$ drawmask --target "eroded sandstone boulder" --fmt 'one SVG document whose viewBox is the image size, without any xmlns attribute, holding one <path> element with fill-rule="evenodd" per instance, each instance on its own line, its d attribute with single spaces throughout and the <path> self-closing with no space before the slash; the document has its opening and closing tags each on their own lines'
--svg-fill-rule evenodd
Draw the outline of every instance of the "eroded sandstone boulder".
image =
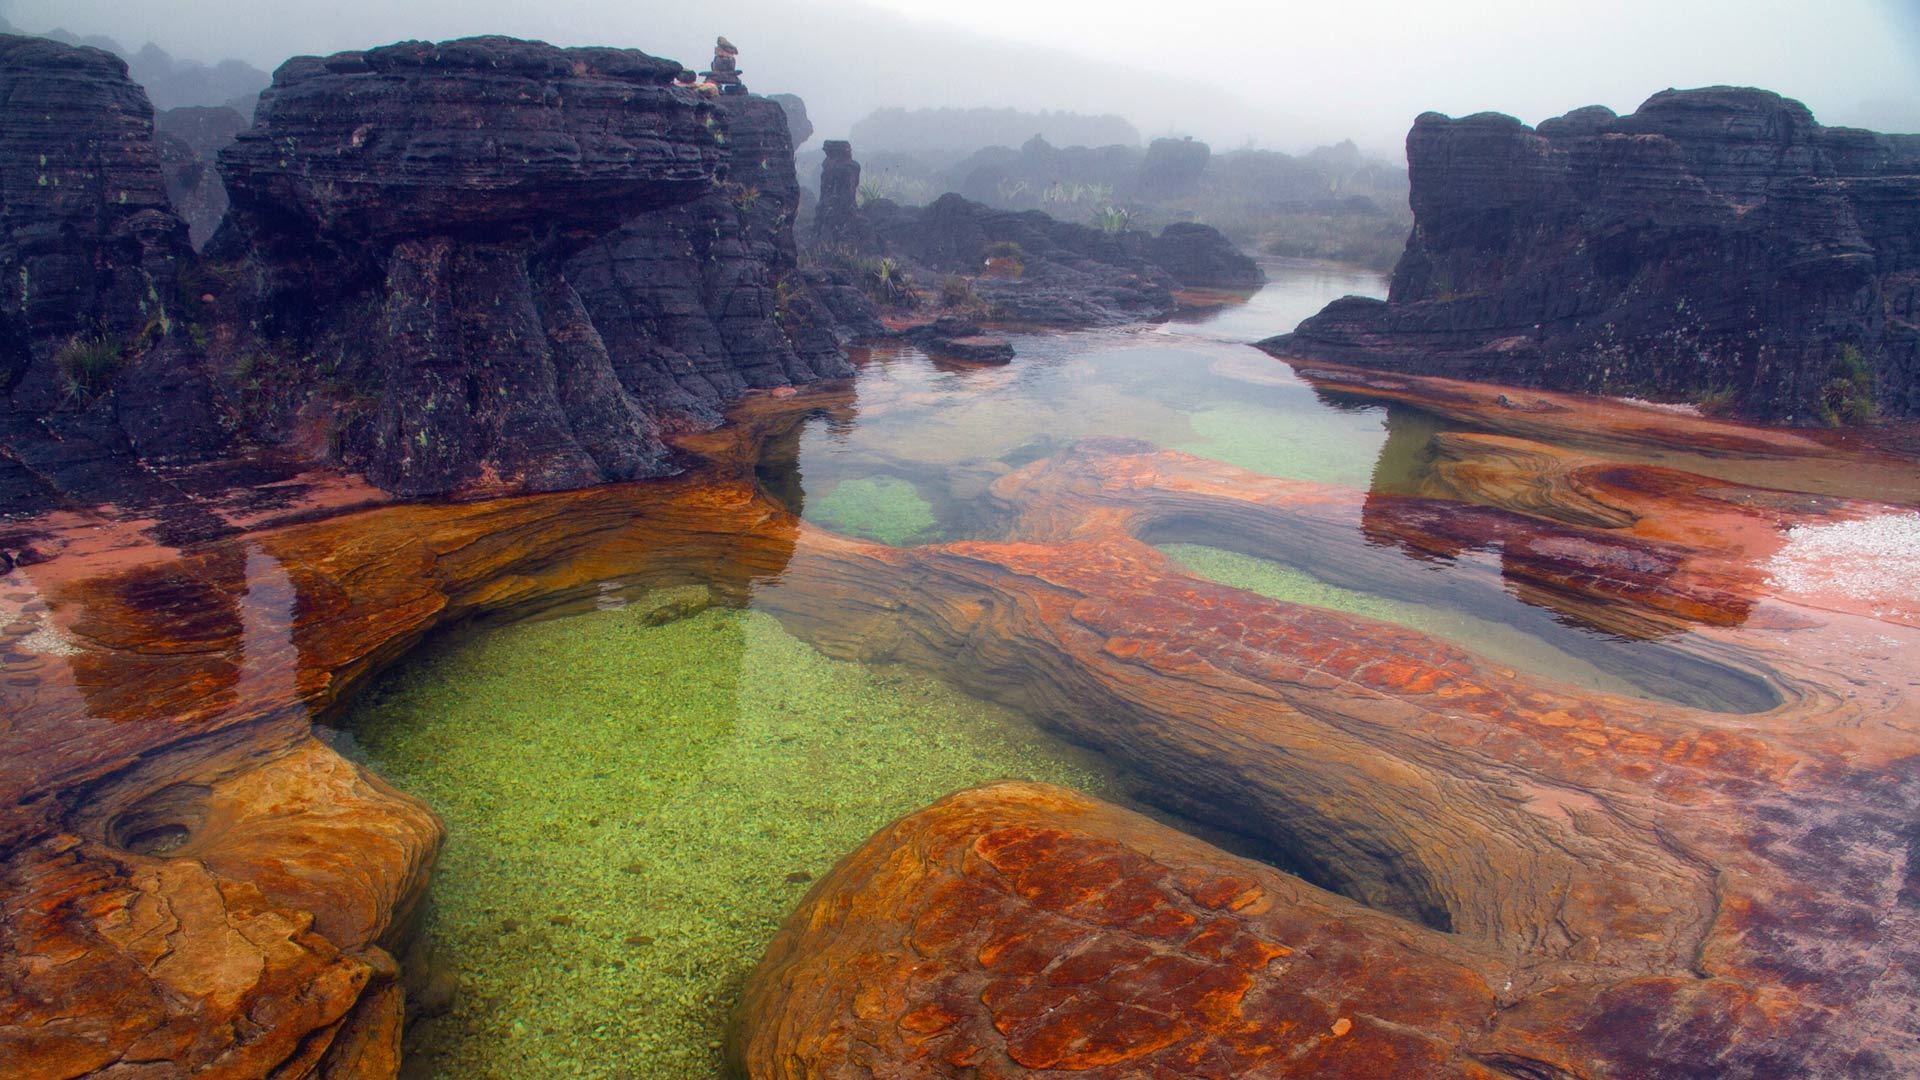
<svg viewBox="0 0 1920 1080">
<path fill-rule="evenodd" d="M 1801 103 L 1756 89 L 1718 87 L 1658 93 L 1628 117 L 1589 107 L 1532 127 L 1490 112 L 1455 120 L 1431 112 L 1418 118 L 1407 140 L 1415 227 L 1386 301 L 1345 298 L 1264 347 L 1277 354 L 1352 362 L 1405 371 L 1551 388 L 1680 398 L 1723 397 L 1748 415 L 1775 421 L 1857 420 L 1874 410 L 1908 416 L 1920 411 L 1920 158 L 1920 137 L 1821 126 Z"/>
<path fill-rule="evenodd" d="M 1171 223 L 1148 242 L 1147 255 L 1154 263 L 1167 271 L 1180 284 L 1194 287 L 1245 290 L 1257 289 L 1266 282 L 1266 275 L 1255 261 L 1240 250 L 1214 227 L 1198 223 Z"/>
<path fill-rule="evenodd" d="M 1458 1046 L 1494 1005 L 1498 965 L 1466 948 L 1422 940 L 1396 921 L 1120 808 L 1048 784 L 1004 783 L 960 792 L 881 831 L 808 893 L 749 980 L 731 1050 L 738 1074 L 758 1078 L 978 1075 L 1183 1076 L 1493 1076 Z M 1390 971 L 1393 983 L 1355 978 L 1359 971 Z"/>
<path fill-rule="evenodd" d="M 254 126 L 219 156 L 232 204 L 232 233 L 215 254 L 259 284 L 240 304 L 261 331 L 237 349 L 283 393 L 278 428 L 287 436 L 303 424 L 323 426 L 331 451 L 387 489 L 412 496 L 491 488 L 548 490 L 657 473 L 665 457 L 654 418 L 623 390 L 612 360 L 565 273 L 565 260 L 631 215 L 695 201 L 713 187 L 724 159 L 722 122 L 699 96 L 670 86 L 681 66 L 634 50 L 570 49 L 501 37 L 438 44 L 416 42 L 285 63 L 262 98 Z"/>
</svg>

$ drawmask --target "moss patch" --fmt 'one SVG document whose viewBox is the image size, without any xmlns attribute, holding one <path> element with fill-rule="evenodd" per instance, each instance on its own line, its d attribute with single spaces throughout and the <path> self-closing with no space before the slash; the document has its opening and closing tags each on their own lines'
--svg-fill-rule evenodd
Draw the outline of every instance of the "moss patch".
<svg viewBox="0 0 1920 1080">
<path fill-rule="evenodd" d="M 918 493 L 913 484 L 897 477 L 880 476 L 851 478 L 838 483 L 824 496 L 807 503 L 807 516 L 819 524 L 840 533 L 896 546 L 924 543 L 938 538 L 938 526 L 930 503 Z"/>
<path fill-rule="evenodd" d="M 358 701 L 345 721 L 377 770 L 436 807 L 450 828 L 423 929 L 438 964 L 450 964 L 460 987 L 451 1012 L 408 1029 L 409 1075 L 472 1077 L 709 1077 L 719 1073 L 719 1044 L 740 986 L 784 917 L 836 860 L 886 823 L 963 786 L 1011 776 L 1046 780 L 1117 798 L 1117 781 L 1097 763 L 1023 725 L 1016 717 L 906 669 L 832 661 L 785 633 L 771 616 L 714 608 L 665 625 L 647 625 L 658 604 L 513 626 L 432 645 Z"/>
</svg>

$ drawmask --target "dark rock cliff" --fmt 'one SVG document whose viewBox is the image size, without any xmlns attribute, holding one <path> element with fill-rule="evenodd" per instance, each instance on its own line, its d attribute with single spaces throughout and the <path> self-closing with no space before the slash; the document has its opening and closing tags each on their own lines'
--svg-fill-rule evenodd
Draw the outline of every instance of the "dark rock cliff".
<svg viewBox="0 0 1920 1080">
<path fill-rule="evenodd" d="M 1497 113 L 1466 117 L 1420 116 L 1407 139 L 1416 225 L 1385 302 L 1347 298 L 1263 346 L 1277 354 L 1337 360 L 1423 373 L 1577 390 L 1684 398 L 1717 397 L 1758 418 L 1790 421 L 1859 419 L 1874 412 L 1920 415 L 1920 138 L 1820 126 L 1802 104 L 1762 90 L 1721 87 L 1658 93 L 1629 117 L 1589 107 L 1531 128 Z"/>
<path fill-rule="evenodd" d="M 403 496 L 468 490 L 553 490 L 657 472 L 665 455 L 654 421 L 622 390 L 612 360 L 564 271 L 566 260 L 630 215 L 698 200 L 713 186 L 724 155 L 718 118 L 697 94 L 670 86 L 681 66 L 632 50 L 566 49 L 501 37 L 436 44 L 418 42 L 286 62 L 261 100 L 253 127 L 219 156 L 233 210 L 209 253 L 256 288 L 241 298 L 245 324 L 261 331 L 237 347 L 246 395 L 282 394 L 279 435 L 318 425 L 329 429 L 327 451 Z"/>
<path fill-rule="evenodd" d="M 227 314 L 236 331 L 229 391 L 251 404 L 258 431 L 361 469 L 377 484 L 405 495 L 556 489 L 671 472 L 662 430 L 681 423 L 710 424 L 739 392 L 850 374 L 841 341 L 851 331 L 816 300 L 800 268 L 792 228 L 798 200 L 787 111 L 744 90 L 717 96 L 677 82 L 681 65 L 624 49 L 564 49 L 500 37 L 290 60 L 261 101 L 254 126 L 219 156 L 234 206 L 208 253 L 214 269 L 236 284 Z"/>
<path fill-rule="evenodd" d="M 719 407 L 742 391 L 851 375 L 833 317 L 821 307 L 800 268 L 793 227 L 800 197 L 786 108 L 769 98 L 740 94 L 719 96 L 712 104 L 725 130 L 724 181 L 710 186 L 697 200 L 669 210 L 637 215 L 571 260 L 565 269 L 613 358 L 621 384 L 659 411 L 708 423 L 718 418 Z"/>
<path fill-rule="evenodd" d="M 169 206 L 146 94 L 127 77 L 126 63 L 104 51 L 36 38 L 0 36 L 0 508 L 15 510 L 51 505 L 70 491 L 125 487 L 108 476 L 135 454 L 158 461 L 215 447 L 225 438 L 212 409 L 204 365 L 190 336 L 192 255 L 186 226 Z"/>
</svg>

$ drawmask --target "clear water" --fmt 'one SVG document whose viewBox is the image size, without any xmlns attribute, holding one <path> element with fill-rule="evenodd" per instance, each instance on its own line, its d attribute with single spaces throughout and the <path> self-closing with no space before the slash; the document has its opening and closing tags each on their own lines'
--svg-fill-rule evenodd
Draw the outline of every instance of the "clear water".
<svg viewBox="0 0 1920 1080">
<path fill-rule="evenodd" d="M 1019 716 L 915 670 L 826 659 L 751 606 L 720 608 L 699 588 L 595 612 L 443 636 L 385 677 L 340 720 L 358 754 L 443 813 L 450 831 L 410 967 L 458 987 L 447 1012 L 413 1020 L 407 1038 L 409 1074 L 457 1077 L 699 1077 L 716 1075 L 728 1012 L 769 937 L 811 882 L 878 827 L 959 787 L 1005 777 L 1048 780 L 1126 801 L 1131 781 L 1107 762 L 1053 738 Z M 877 351 L 862 367 L 851 412 L 811 420 L 768 452 L 759 474 L 768 490 L 818 526 L 898 546 L 1002 535 L 1008 522 L 986 489 L 997 477 L 1088 436 L 1128 436 L 1272 475 L 1400 494 L 1417 490 L 1430 436 L 1448 425 L 1416 410 L 1331 403 L 1244 341 L 1283 331 L 1336 296 L 1385 290 L 1378 276 L 1276 262 L 1271 285 L 1245 305 L 1166 325 L 1015 339 L 1019 357 L 1007 367 L 953 369 L 908 348 Z M 1665 643 L 1620 641 L 1575 626 L 1493 588 L 1464 603 L 1438 564 L 1385 593 L 1335 560 L 1301 560 L 1196 526 L 1153 541 L 1192 573 L 1268 595 L 1416 627 L 1452 639 L 1497 661 L 1592 689 L 1680 700 L 1737 696 Z M 1353 557 L 1382 557 L 1355 528 Z"/>
</svg>

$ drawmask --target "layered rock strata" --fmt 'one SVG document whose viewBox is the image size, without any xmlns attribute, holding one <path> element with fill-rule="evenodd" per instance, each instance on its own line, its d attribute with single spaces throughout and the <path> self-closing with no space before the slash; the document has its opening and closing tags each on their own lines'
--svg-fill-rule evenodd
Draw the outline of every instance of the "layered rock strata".
<svg viewBox="0 0 1920 1080">
<path fill-rule="evenodd" d="M 413 43 L 287 62 L 262 98 L 254 125 L 219 158 L 232 203 L 232 234 L 216 253 L 259 285 L 239 305 L 262 332 L 235 347 L 275 375 L 302 380 L 288 405 L 294 420 L 330 425 L 331 451 L 386 489 L 410 496 L 492 488 L 548 490 L 645 475 L 664 467 L 656 422 L 621 386 L 613 361 L 565 272 L 566 260 L 630 215 L 695 201 L 713 186 L 724 159 L 717 117 L 698 97 L 670 87 L 680 65 L 631 50 L 562 49 L 500 37 L 440 44 Z"/>
<path fill-rule="evenodd" d="M 682 207 L 636 215 L 571 258 L 564 268 L 609 353 L 619 384 L 656 414 L 703 423 L 718 422 L 721 408 L 747 389 L 801 384 L 853 373 L 842 347 L 846 338 L 880 331 L 860 303 L 834 305 L 820 294 L 831 285 L 801 270 L 793 229 L 800 198 L 787 112 L 777 101 L 741 92 L 714 98 L 713 111 L 724 134 L 724 178 Z"/>
<path fill-rule="evenodd" d="M 1658 93 L 1628 117 L 1595 106 L 1529 127 L 1490 112 L 1455 120 L 1431 112 L 1418 118 L 1407 139 L 1415 226 L 1386 301 L 1347 297 L 1264 347 L 1277 354 L 1520 385 L 1684 399 L 1713 398 L 1754 417 L 1795 422 L 1861 420 L 1875 412 L 1920 415 L 1920 190 L 1920 137 L 1823 127 L 1802 104 L 1762 90 L 1719 87 Z"/>
<path fill-rule="evenodd" d="M 222 446 L 226 433 L 211 405 L 211 392 L 193 328 L 203 314 L 182 282 L 194 266 L 187 227 L 170 207 L 161 159 L 154 148 L 152 111 L 143 90 L 128 78 L 125 62 L 100 50 L 35 38 L 0 36 L 0 339 L 0 507 L 16 512 L 47 508 L 78 491 L 138 506 L 152 481 L 129 464 L 138 455 L 157 462 Z"/>
</svg>

